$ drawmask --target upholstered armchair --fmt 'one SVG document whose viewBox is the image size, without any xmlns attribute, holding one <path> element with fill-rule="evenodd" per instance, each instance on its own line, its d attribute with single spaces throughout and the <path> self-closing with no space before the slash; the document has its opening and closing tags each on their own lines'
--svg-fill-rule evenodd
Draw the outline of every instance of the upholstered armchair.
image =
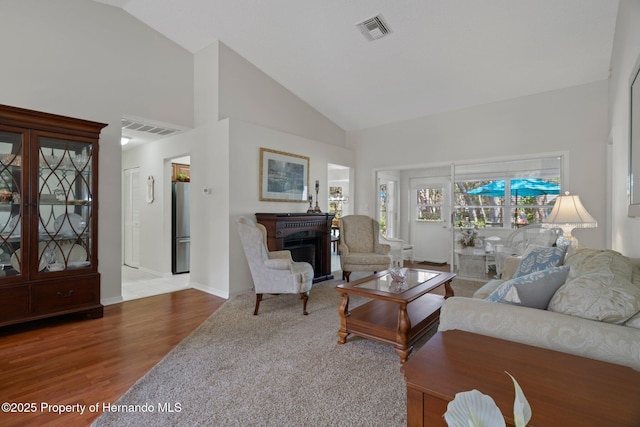
<svg viewBox="0 0 640 427">
<path fill-rule="evenodd" d="M 362 215 L 350 215 L 341 218 L 340 225 L 340 239 L 339 252 L 343 278 L 348 282 L 351 272 L 356 271 L 371 271 L 375 272 L 387 269 L 391 263 L 391 257 L 389 254 L 391 248 L 389 244 L 380 243 L 379 238 L 379 223 L 370 217 Z"/>
<path fill-rule="evenodd" d="M 240 237 L 253 279 L 256 296 L 254 315 L 257 315 L 263 294 L 287 294 L 296 293 L 300 294 L 303 301 L 303 314 L 308 315 L 306 308 L 314 274 L 311 264 L 304 262 L 293 262 L 290 251 L 286 250 L 269 252 L 266 243 L 266 230 L 262 224 L 256 223 L 242 216 L 237 222 Z"/>
</svg>

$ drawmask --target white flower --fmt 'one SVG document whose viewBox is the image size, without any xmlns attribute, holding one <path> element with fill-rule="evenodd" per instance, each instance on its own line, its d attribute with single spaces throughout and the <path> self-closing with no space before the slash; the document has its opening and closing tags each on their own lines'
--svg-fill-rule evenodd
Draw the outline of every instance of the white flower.
<svg viewBox="0 0 640 427">
<path fill-rule="evenodd" d="M 444 418 L 449 427 L 502 427 L 506 425 L 503 416 L 492 398 L 474 389 L 466 392 L 457 393 L 453 401 L 449 402 Z M 513 376 L 507 373 L 513 381 L 515 390 L 514 409 L 514 415 L 515 427 L 525 427 L 530 420 L 532 415 L 531 408 L 521 388 Z"/>
</svg>

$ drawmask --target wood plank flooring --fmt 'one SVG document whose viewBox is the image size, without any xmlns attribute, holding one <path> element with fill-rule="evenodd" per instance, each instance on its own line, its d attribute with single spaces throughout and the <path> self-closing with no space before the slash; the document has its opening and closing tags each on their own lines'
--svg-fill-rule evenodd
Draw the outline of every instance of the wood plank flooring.
<svg viewBox="0 0 640 427">
<path fill-rule="evenodd" d="M 15 413 L 0 411 L 0 426 L 87 426 L 103 412 L 89 412 L 90 405 L 114 402 L 172 349 L 213 313 L 226 300 L 194 289 L 187 290 L 129 301 L 105 307 L 102 319 L 79 320 L 72 318 L 59 318 L 0 328 L 0 404 L 6 402 L 35 404 L 35 413 Z M 42 404 L 57 405 L 87 405 L 83 416 L 76 412 L 59 415 L 42 409 Z"/>
</svg>

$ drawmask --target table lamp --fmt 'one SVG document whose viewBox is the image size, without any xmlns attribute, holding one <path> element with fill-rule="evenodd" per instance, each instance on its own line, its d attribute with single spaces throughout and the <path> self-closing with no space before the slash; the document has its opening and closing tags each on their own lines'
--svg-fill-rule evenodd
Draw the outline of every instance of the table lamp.
<svg viewBox="0 0 640 427">
<path fill-rule="evenodd" d="M 571 235 L 571 231 L 575 228 L 597 228 L 597 222 L 587 211 L 583 205 L 578 195 L 571 195 L 567 191 L 565 195 L 557 197 L 553 208 L 550 214 L 542 221 L 547 224 L 551 224 L 563 230 L 563 237 L 569 241 L 572 247 L 577 248 L 578 242 L 576 238 Z"/>
</svg>

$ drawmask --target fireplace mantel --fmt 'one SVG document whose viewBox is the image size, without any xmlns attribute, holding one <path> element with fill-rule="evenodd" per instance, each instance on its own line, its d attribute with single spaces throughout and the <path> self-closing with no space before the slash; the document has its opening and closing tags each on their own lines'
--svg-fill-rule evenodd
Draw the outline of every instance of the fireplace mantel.
<svg viewBox="0 0 640 427">
<path fill-rule="evenodd" d="M 265 226 L 267 233 L 267 246 L 270 251 L 290 249 L 294 261 L 303 261 L 311 263 L 314 268 L 314 283 L 334 278 L 331 269 L 331 225 L 335 215 L 327 213 L 255 213 L 257 222 Z M 295 250 L 313 246 L 311 251 Z"/>
</svg>

